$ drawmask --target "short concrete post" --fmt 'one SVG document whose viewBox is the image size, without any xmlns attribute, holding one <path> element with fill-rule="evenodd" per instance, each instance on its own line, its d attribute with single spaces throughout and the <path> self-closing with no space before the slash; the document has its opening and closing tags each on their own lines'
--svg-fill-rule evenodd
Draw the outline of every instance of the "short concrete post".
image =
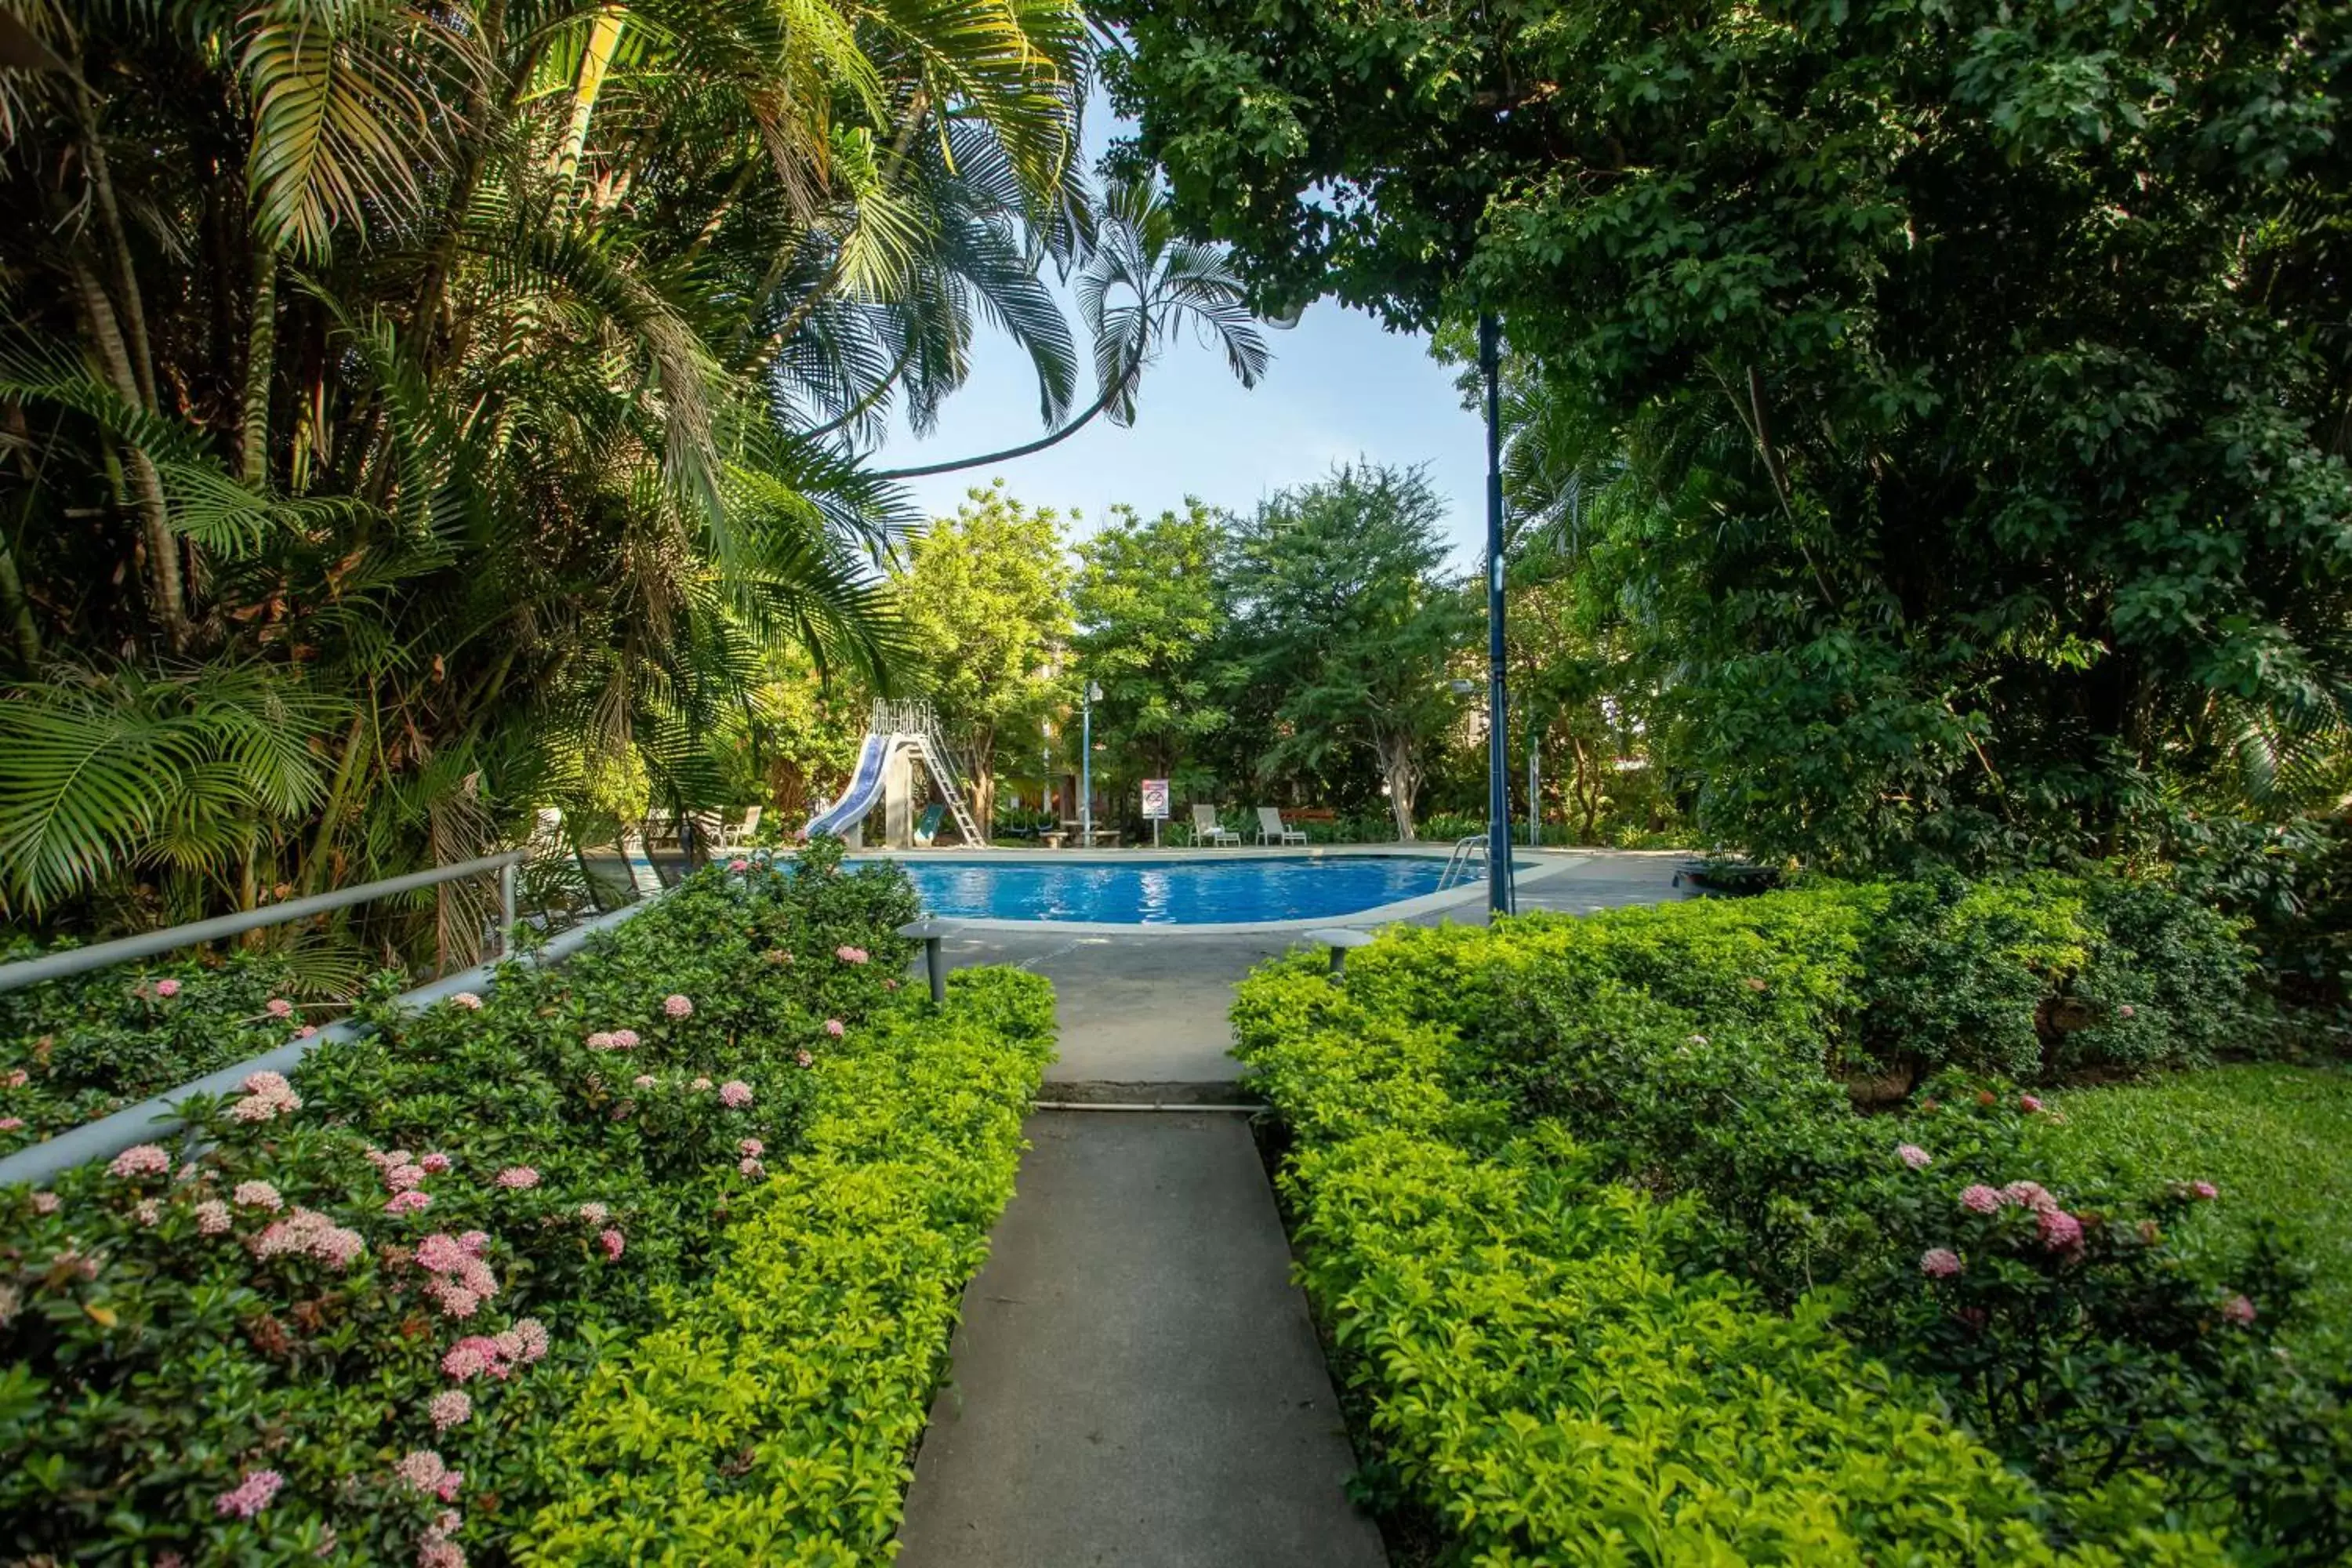
<svg viewBox="0 0 2352 1568">
<path fill-rule="evenodd" d="M 924 942 L 927 975 L 930 998 L 935 1006 L 944 1005 L 946 972 L 942 951 L 942 938 L 954 934 L 960 928 L 955 922 L 934 920 L 921 920 L 898 928 L 896 933 L 904 939 L 920 939 Z"/>
<path fill-rule="evenodd" d="M 1307 932 L 1308 939 L 1325 943 L 1329 947 L 1330 978 L 1335 984 L 1343 981 L 1345 960 L 1347 951 L 1370 945 L 1376 940 L 1372 933 L 1350 928 L 1324 928 Z"/>
<path fill-rule="evenodd" d="M 518 919 L 517 900 L 518 865 L 510 861 L 499 868 L 500 925 L 498 941 L 498 952 L 501 957 L 512 952 L 512 933 Z"/>
</svg>

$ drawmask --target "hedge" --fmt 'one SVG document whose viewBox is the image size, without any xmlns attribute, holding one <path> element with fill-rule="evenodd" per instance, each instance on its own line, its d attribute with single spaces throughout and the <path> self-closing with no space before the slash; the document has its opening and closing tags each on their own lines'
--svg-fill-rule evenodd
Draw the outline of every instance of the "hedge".
<svg viewBox="0 0 2352 1568">
<path fill-rule="evenodd" d="M 773 1241 L 831 1213 L 856 1228 L 833 1263 L 845 1300 L 862 1271 L 908 1278 L 904 1251 L 866 1245 L 887 1232 L 827 1206 L 894 1184 L 900 1169 L 848 1132 L 877 1084 L 928 1084 L 907 1136 L 971 1146 L 969 1191 L 933 1205 L 942 1229 L 996 1203 L 1012 1158 L 997 1136 L 1034 1082 L 1045 1005 L 1031 981 L 967 982 L 940 1014 L 898 981 L 911 949 L 890 933 L 916 907 L 902 873 L 885 867 L 841 875 L 830 844 L 787 873 L 709 871 L 558 968 L 507 967 L 494 991 L 404 1016 L 376 999 L 361 1009 L 379 1032 L 314 1051 L 296 1074 L 189 1110 L 188 1138 L 68 1173 L 51 1192 L 0 1189 L 0 1557 L 108 1562 L 414 1562 L 425 1568 L 500 1559 L 583 1483 L 562 1436 L 599 1418 L 579 1403 L 605 1362 L 634 1356 L 696 1300 L 731 1299 L 745 1233 Z M 937 1320 L 910 1312 L 902 1330 L 877 1320 L 864 1331 L 924 1365 L 945 1342 Z M 977 1256 L 968 1245 L 940 1251 L 926 1289 Z M 863 1485 L 896 1486 L 886 1466 Z"/>
<path fill-rule="evenodd" d="M 1903 1301 L 1923 1300 L 1948 1321 L 1975 1309 L 2004 1346 L 2058 1320 L 2022 1281 L 2046 1286 L 2063 1272 L 2022 1201 L 1984 1216 L 1953 1204 L 1963 1165 L 2014 1149 L 2025 1104 L 2010 1096 L 1924 1108 L 1941 1152 L 1919 1163 L 1897 1119 L 1857 1117 L 1829 1074 L 1855 1038 L 1859 1000 L 1881 983 L 1867 963 L 1904 889 L 1828 889 L 1741 902 L 1508 922 L 1499 931 L 1400 929 L 1352 958 L 1341 989 L 1303 958 L 1265 969 L 1243 985 L 1234 1014 L 1240 1052 L 1295 1140 L 1280 1177 L 1303 1274 L 1370 1447 L 1372 1495 L 1402 1513 L 1429 1515 L 1462 1560 L 1493 1563 L 1654 1562 L 2178 1563 L 2230 1561 L 2217 1528 L 2179 1529 L 2180 1491 L 2133 1463 L 2056 1487 L 2038 1482 L 1958 1422 L 1947 1386 L 1863 1353 L 1841 1324 L 1854 1298 L 1832 1290 L 1772 1292 L 1741 1268 L 1751 1220 L 1835 1248 L 1848 1234 L 1834 1177 L 1890 1194 L 1884 1211 L 1967 1251 L 1959 1279 L 1924 1278 L 1912 1232 L 1866 1249 L 1874 1266 L 1910 1246 Z M 2241 1372 L 2261 1362 L 2269 1327 L 2240 1330 L 2225 1300 L 2171 1276 L 2161 1239 L 2087 1215 L 2099 1279 L 2167 1286 L 2168 1323 L 2192 1312 L 2216 1336 L 2210 1363 Z M 2093 970 L 2094 941 L 2070 974 L 2039 974 L 2028 1015 Z M 1970 1048 L 1921 1025 L 1911 1047 L 1948 1060 Z M 2053 912 L 2030 893 L 1977 902 L 2044 921 Z M 1921 901 L 1941 912 L 1969 904 L 1932 891 Z M 1752 1198 L 1748 1215 L 1727 1214 L 1722 1198 Z"/>
</svg>

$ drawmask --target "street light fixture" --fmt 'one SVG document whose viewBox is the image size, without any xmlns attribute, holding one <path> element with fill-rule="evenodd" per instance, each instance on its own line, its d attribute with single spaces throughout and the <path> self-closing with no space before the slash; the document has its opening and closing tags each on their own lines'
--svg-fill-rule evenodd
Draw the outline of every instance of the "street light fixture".
<svg viewBox="0 0 2352 1568">
<path fill-rule="evenodd" d="M 1508 816 L 1504 576 L 1505 563 L 1499 418 L 1499 324 L 1493 311 L 1484 311 L 1479 320 L 1479 363 L 1485 378 L 1487 461 L 1487 517 L 1489 761 L 1488 892 L 1490 915 L 1508 913 L 1512 905 L 1511 846 Z"/>
<path fill-rule="evenodd" d="M 1094 847 L 1091 815 L 1091 703 L 1101 699 L 1103 694 L 1098 685 L 1088 679 L 1082 690 L 1082 738 L 1081 841 L 1087 849 Z"/>
</svg>

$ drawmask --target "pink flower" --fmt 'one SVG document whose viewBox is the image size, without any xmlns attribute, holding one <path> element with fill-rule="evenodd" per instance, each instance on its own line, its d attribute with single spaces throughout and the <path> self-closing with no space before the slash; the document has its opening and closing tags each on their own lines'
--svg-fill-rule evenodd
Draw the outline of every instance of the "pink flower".
<svg viewBox="0 0 2352 1568">
<path fill-rule="evenodd" d="M 804 1048 L 796 1052 L 795 1058 L 796 1065 L 803 1068 L 813 1068 L 814 1058 L 812 1053 Z"/>
<path fill-rule="evenodd" d="M 264 1070 L 248 1075 L 242 1082 L 247 1097 L 231 1107 L 230 1113 L 234 1120 L 247 1122 L 266 1121 L 300 1109 L 303 1100 L 292 1089 L 283 1074 Z"/>
<path fill-rule="evenodd" d="M 606 1050 L 614 1048 L 614 1037 L 609 1031 L 597 1031 L 587 1036 L 584 1043 L 588 1048 L 597 1050 Z"/>
<path fill-rule="evenodd" d="M 133 1146 L 119 1153 L 108 1166 L 110 1173 L 118 1178 L 131 1179 L 145 1175 L 168 1175 L 172 1168 L 172 1157 L 160 1145 L 146 1143 Z"/>
<path fill-rule="evenodd" d="M 452 1474 L 445 1460 L 436 1450 L 415 1449 L 406 1454 L 394 1467 L 396 1476 L 417 1492 L 439 1495 L 443 1487 Z"/>
<path fill-rule="evenodd" d="M 0 1087 L 12 1088 L 25 1087 L 30 1081 L 27 1070 L 22 1068 L 10 1069 L 4 1077 L 0 1077 Z"/>
<path fill-rule="evenodd" d="M 468 1561 L 462 1548 L 435 1531 L 427 1531 L 420 1539 L 415 1568 L 468 1568 Z"/>
<path fill-rule="evenodd" d="M 525 1318 L 517 1321 L 509 1331 L 515 1338 L 520 1347 L 520 1355 L 512 1358 L 527 1363 L 534 1363 L 544 1356 L 549 1349 L 550 1340 L 546 1329 L 536 1319 Z"/>
<path fill-rule="evenodd" d="M 474 1412 L 470 1396 L 461 1390 L 447 1390 L 435 1395 L 428 1403 L 428 1413 L 437 1433 L 446 1432 L 448 1428 L 467 1422 Z"/>
<path fill-rule="evenodd" d="M 2055 1206 L 2039 1211 L 2037 1224 L 2044 1248 L 2053 1251 L 2066 1251 L 2081 1247 L 2083 1240 L 2082 1226 L 2074 1216 Z"/>
<path fill-rule="evenodd" d="M 427 1173 L 424 1166 L 415 1163 L 406 1163 L 388 1167 L 383 1173 L 383 1178 L 387 1190 L 395 1193 L 404 1192 L 422 1186 Z"/>
<path fill-rule="evenodd" d="M 364 1240 L 356 1230 L 336 1226 L 329 1216 L 297 1205 L 284 1219 L 272 1223 L 252 1242 L 256 1257 L 266 1258 L 289 1255 L 311 1257 L 346 1269 L 365 1251 Z"/>
<path fill-rule="evenodd" d="M 152 1227 L 160 1222 L 162 1215 L 162 1205 L 160 1200 L 150 1198 L 140 1202 L 134 1207 L 134 1214 L 142 1226 Z"/>
<path fill-rule="evenodd" d="M 2029 1113 L 2039 1113 L 2043 1108 L 2042 1100 L 2031 1094 L 2021 1094 L 2019 1100 L 2020 1108 Z"/>
<path fill-rule="evenodd" d="M 2032 1181 L 2012 1182 L 2001 1190 L 2000 1195 L 2005 1203 L 2025 1206 L 2040 1215 L 2056 1211 L 2058 1207 L 2057 1200 L 2045 1188 Z"/>
<path fill-rule="evenodd" d="M 450 1156 L 439 1152 L 430 1152 L 422 1156 L 417 1163 L 420 1168 L 428 1174 L 436 1174 L 447 1172 L 452 1166 Z"/>
<path fill-rule="evenodd" d="M 512 1359 L 503 1354 L 497 1340 L 472 1334 L 457 1341 L 442 1358 L 441 1366 L 444 1373 L 461 1383 L 484 1374 L 502 1380 L 510 1373 L 506 1362 Z"/>
<path fill-rule="evenodd" d="M 59 1206 L 59 1199 L 52 1191 L 37 1191 L 31 1196 L 32 1207 L 37 1214 L 45 1215 L 56 1214 Z"/>
<path fill-rule="evenodd" d="M 837 1018 L 827 1018 L 824 1026 L 826 1034 L 831 1037 L 839 1038 L 845 1035 L 845 1026 L 842 1020 Z"/>
<path fill-rule="evenodd" d="M 895 978 L 886 978 L 882 983 L 884 989 L 889 992 L 897 992 L 900 987 L 900 982 Z"/>
<path fill-rule="evenodd" d="M 730 859 L 726 868 L 730 873 L 740 874 L 749 870 L 751 864 L 750 860 L 740 858 Z"/>
<path fill-rule="evenodd" d="M 283 1206 L 282 1197 L 273 1184 L 258 1181 L 247 1181 L 237 1184 L 232 1194 L 232 1201 L 239 1206 L 249 1206 L 276 1211 Z"/>
<path fill-rule="evenodd" d="M 2199 1180 L 2189 1184 L 2189 1189 L 2198 1199 L 2211 1200 L 2218 1198 L 2218 1188 L 2209 1181 Z"/>
<path fill-rule="evenodd" d="M 178 994 L 182 987 L 182 984 L 178 979 L 166 977 L 154 982 L 153 992 L 159 997 L 168 999 Z"/>
<path fill-rule="evenodd" d="M 761 1161 L 756 1158 L 746 1156 L 739 1161 L 739 1170 L 745 1177 L 757 1178 L 763 1174 L 763 1167 Z"/>
<path fill-rule="evenodd" d="M 247 1471 L 236 1488 L 218 1497 L 215 1501 L 216 1511 L 222 1515 L 250 1519 L 267 1508 L 284 1484 L 282 1476 L 273 1469 Z"/>
<path fill-rule="evenodd" d="M 383 1205 L 383 1212 L 391 1215 L 400 1215 L 421 1212 L 429 1207 L 433 1200 L 431 1194 L 422 1191 L 414 1189 L 396 1193 Z"/>
<path fill-rule="evenodd" d="M 623 1028 L 612 1032 L 610 1036 L 611 1047 L 617 1049 L 634 1049 L 641 1043 L 641 1037 L 633 1029 Z"/>
<path fill-rule="evenodd" d="M 652 1074 L 639 1074 L 632 1079 L 633 1086 L 640 1090 L 653 1088 L 657 1080 Z"/>
<path fill-rule="evenodd" d="M 690 1090 L 697 1092 L 708 1090 L 712 1087 L 712 1080 L 706 1077 L 698 1077 L 692 1080 L 689 1086 Z"/>
<path fill-rule="evenodd" d="M 609 1208 L 603 1202 L 590 1201 L 581 1205 L 577 1211 L 579 1217 L 590 1225 L 602 1226 L 609 1217 Z"/>
<path fill-rule="evenodd" d="M 625 1245 L 625 1239 L 623 1232 L 616 1228 L 607 1228 L 599 1233 L 598 1240 L 609 1260 L 618 1260 L 623 1255 Z"/>
<path fill-rule="evenodd" d="M 296 1030 L 292 1037 L 296 1039 L 306 1039 L 315 1037 L 319 1031 L 315 1026 L 305 1024 Z"/>
<path fill-rule="evenodd" d="M 503 1189 L 524 1190 L 535 1187 L 541 1180 L 539 1173 L 535 1169 L 526 1166 L 510 1166 L 500 1171 L 494 1180 L 494 1184 Z"/>
<path fill-rule="evenodd" d="M 756 1137 L 746 1137 L 739 1140 L 739 1152 L 744 1156 L 755 1158 L 764 1153 L 764 1142 Z"/>
<path fill-rule="evenodd" d="M 219 1235 L 230 1230 L 232 1223 L 231 1213 L 226 1204 L 218 1200 L 209 1200 L 196 1204 L 194 1210 L 200 1233 L 206 1235 Z"/>
<path fill-rule="evenodd" d="M 2221 1310 L 2223 1320 L 2239 1326 L 2251 1326 L 2257 1319 L 2257 1310 L 2254 1304 L 2243 1293 L 2233 1296 L 2222 1304 Z"/>
<path fill-rule="evenodd" d="M 1944 1279 L 1958 1274 L 1963 1267 L 1960 1258 L 1949 1248 L 1935 1247 L 1926 1251 L 1921 1255 L 1919 1265 L 1923 1273 L 1932 1278 Z"/>
<path fill-rule="evenodd" d="M 789 965 L 793 961 L 793 956 L 788 950 L 778 948 L 766 951 L 762 955 L 764 961 L 772 964 Z"/>
<path fill-rule="evenodd" d="M 478 1011 L 483 1005 L 482 999 L 476 994 L 469 992 L 460 992 L 451 996 L 449 1000 L 454 1006 L 469 1011 Z"/>
<path fill-rule="evenodd" d="M 0 1131 L 14 1131 L 21 1129 L 26 1125 L 22 1118 L 14 1116 L 0 1117 Z"/>
<path fill-rule="evenodd" d="M 1895 1154 L 1906 1165 L 1913 1169 L 1921 1169 L 1932 1163 L 1932 1156 L 1922 1147 L 1908 1142 L 1896 1146 Z"/>
<path fill-rule="evenodd" d="M 866 951 L 854 946 L 844 945 L 836 948 L 835 956 L 840 962 L 854 965 L 861 965 L 868 963 L 869 955 Z"/>
<path fill-rule="evenodd" d="M 1982 1184 L 1974 1184 L 1964 1188 L 1959 1195 L 1959 1203 L 1963 1207 L 1979 1214 L 1991 1214 L 2002 1206 L 2005 1200 L 2000 1191 Z"/>
<path fill-rule="evenodd" d="M 673 994 L 664 1000 L 663 1008 L 666 1015 L 672 1019 L 683 1019 L 692 1015 L 695 1006 L 690 999 L 682 994 Z"/>
<path fill-rule="evenodd" d="M 753 1099 L 753 1090 L 748 1083 L 740 1079 L 732 1079 L 721 1085 L 719 1090 L 719 1096 L 723 1105 L 730 1109 L 740 1109 L 750 1105 Z"/>
<path fill-rule="evenodd" d="M 292 1016 L 295 1010 L 290 1001 L 281 997 L 273 997 L 266 1004 L 266 1010 L 269 1016 L 281 1020 Z"/>
<path fill-rule="evenodd" d="M 458 1246 L 469 1255 L 479 1257 L 487 1246 L 489 1238 L 487 1233 L 478 1229 L 473 1229 L 463 1233 L 457 1238 Z"/>
</svg>

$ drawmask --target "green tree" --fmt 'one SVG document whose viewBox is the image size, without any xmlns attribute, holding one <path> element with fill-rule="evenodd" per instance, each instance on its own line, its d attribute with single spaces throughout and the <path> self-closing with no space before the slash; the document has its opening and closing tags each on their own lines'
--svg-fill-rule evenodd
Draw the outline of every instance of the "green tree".
<svg viewBox="0 0 2352 1568">
<path fill-rule="evenodd" d="M 1476 625 L 1458 588 L 1439 576 L 1447 551 L 1439 531 L 1444 509 L 1422 470 L 1361 463 L 1339 466 L 1325 479 L 1276 494 L 1238 528 L 1229 588 L 1234 616 L 1233 643 L 1249 688 L 1265 706 L 1264 731 L 1253 731 L 1255 772 L 1264 780 L 1369 763 L 1383 787 L 1401 840 L 1414 839 L 1414 805 L 1432 748 L 1459 721 L 1462 702 L 1451 690 L 1449 662 L 1472 641 Z"/>
<path fill-rule="evenodd" d="M 1016 742 L 1025 756 L 1065 694 L 1053 666 L 1068 636 L 1070 571 L 1057 511 L 1025 507 L 998 482 L 971 489 L 956 513 L 912 537 L 896 582 L 913 640 L 926 664 L 925 686 L 972 791 L 972 808 L 983 828 L 992 818 L 995 760 L 1001 741 Z"/>
<path fill-rule="evenodd" d="M 1480 10 L 1311 3 L 1275 27 L 1240 0 L 1109 5 L 1130 47 L 1110 64 L 1114 100 L 1142 125 L 1129 161 L 1161 164 L 1181 224 L 1227 241 L 1265 308 L 1331 293 L 1424 329 L 1494 309 L 1542 399 L 1555 481 L 1623 470 L 1641 496 L 1607 522 L 1633 555 L 1708 823 L 1730 838 L 1835 863 L 2037 858 L 2116 848 L 2176 789 L 2251 802 L 2273 762 L 2342 746 L 2352 672 L 2352 336 L 2339 330 L 2352 165 L 2341 153 L 2352 8 L 2339 0 L 2211 0 L 2179 6 L 2063 5 L 2061 0 L 1619 3 Z"/>
<path fill-rule="evenodd" d="M 1223 639 L 1228 618 L 1217 571 L 1231 544 L 1231 521 L 1223 513 L 1188 497 L 1183 511 L 1167 510 L 1147 521 L 1129 507 L 1115 507 L 1110 521 L 1076 547 L 1081 564 L 1073 596 L 1078 676 L 1097 682 L 1105 694 L 1095 706 L 1093 723 L 1114 781 L 1175 775 L 1194 760 L 1199 746 L 1224 728 L 1229 720 Z"/>
</svg>

